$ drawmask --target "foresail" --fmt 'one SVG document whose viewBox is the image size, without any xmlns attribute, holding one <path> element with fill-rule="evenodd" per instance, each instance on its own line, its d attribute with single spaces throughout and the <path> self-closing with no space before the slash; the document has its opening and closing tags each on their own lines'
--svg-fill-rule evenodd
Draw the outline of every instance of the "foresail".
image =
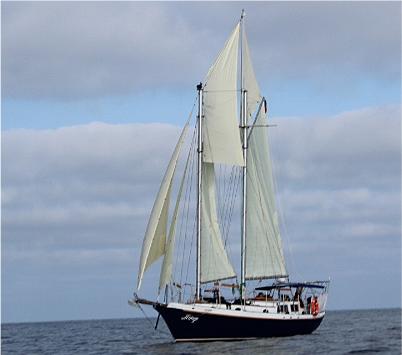
<svg viewBox="0 0 402 355">
<path fill-rule="evenodd" d="M 204 283 L 206 282 L 231 278 L 236 276 L 235 272 L 229 260 L 224 247 L 218 222 L 217 212 L 216 208 L 215 181 L 214 165 L 210 163 L 203 163 L 202 197 L 201 202 L 202 213 L 201 238 L 201 282 Z"/>
<path fill-rule="evenodd" d="M 143 242 L 141 256 L 138 278 L 137 285 L 137 289 L 141 288 L 141 284 L 144 273 L 149 266 L 165 253 L 166 236 L 167 230 L 168 213 L 171 187 L 180 151 L 186 136 L 188 128 L 188 122 L 187 122 L 181 134 L 170 161 L 161 185 L 152 210 Z"/>
<path fill-rule="evenodd" d="M 208 72 L 204 89 L 204 111 L 203 134 L 203 161 L 211 163 L 217 163 L 244 166 L 237 113 L 237 70 L 238 54 L 239 32 L 239 25 L 237 25 L 215 62 Z"/>
<path fill-rule="evenodd" d="M 173 258 L 173 254 L 175 241 L 175 237 L 176 223 L 178 215 L 179 207 L 183 190 L 189 159 L 187 161 L 181 182 L 173 214 L 168 237 L 165 250 L 166 250 L 161 269 L 159 284 L 159 288 L 158 293 L 160 293 L 166 285 L 168 285 L 171 279 L 172 274 Z"/>
<path fill-rule="evenodd" d="M 286 276 L 287 274 L 284 258 L 279 227 L 278 214 L 275 205 L 274 187 L 268 139 L 266 128 L 260 126 L 267 125 L 266 115 L 265 111 L 261 110 L 256 121 L 257 126 L 253 129 L 249 139 L 247 170 L 248 181 L 247 186 L 247 222 L 246 257 L 246 279 L 253 279 Z"/>
</svg>

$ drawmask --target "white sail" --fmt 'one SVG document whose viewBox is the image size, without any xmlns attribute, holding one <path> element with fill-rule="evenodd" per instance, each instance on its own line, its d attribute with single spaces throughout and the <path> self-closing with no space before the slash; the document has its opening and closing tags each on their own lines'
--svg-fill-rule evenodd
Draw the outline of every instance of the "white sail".
<svg viewBox="0 0 402 355">
<path fill-rule="evenodd" d="M 206 282 L 231 278 L 236 276 L 235 272 L 229 260 L 222 241 L 218 220 L 216 206 L 215 182 L 214 165 L 211 163 L 203 163 L 202 197 L 201 200 L 202 221 L 201 228 L 201 282 Z"/>
<path fill-rule="evenodd" d="M 253 279 L 274 277 L 287 275 L 279 227 L 278 214 L 275 205 L 274 187 L 267 132 L 265 127 L 254 127 L 250 135 L 247 166 L 247 201 L 246 205 L 247 211 L 246 268 L 246 279 Z M 255 124 L 259 126 L 267 124 L 266 113 L 262 108 Z"/>
<path fill-rule="evenodd" d="M 182 146 L 188 129 L 188 121 L 182 131 L 182 132 L 174 151 L 163 179 L 149 219 L 142 247 L 141 257 L 137 285 L 138 290 L 140 287 L 144 273 L 149 266 L 165 253 L 168 213 L 171 187 L 173 178 L 180 152 Z"/>
<path fill-rule="evenodd" d="M 159 288 L 158 293 L 160 293 L 166 285 L 168 285 L 171 279 L 172 273 L 173 259 L 173 255 L 175 240 L 175 235 L 176 223 L 178 215 L 179 207 L 185 180 L 188 164 L 188 159 L 187 161 L 185 169 L 181 182 L 173 214 L 168 237 L 165 250 L 165 254 L 162 265 L 161 270 L 159 284 Z"/>
<path fill-rule="evenodd" d="M 251 59 L 247 38 L 245 34 L 245 30 L 243 28 L 243 37 L 242 41 L 243 59 L 242 67 L 243 73 L 243 87 L 247 92 L 247 115 L 246 119 L 247 123 L 261 101 L 261 97 L 259 87 L 255 75 Z"/>
<path fill-rule="evenodd" d="M 203 159 L 205 162 L 226 164 L 244 166 L 237 113 L 237 70 L 238 54 L 239 32 L 239 25 L 237 25 L 215 62 L 208 72 L 204 89 L 204 111 L 203 134 Z"/>
</svg>

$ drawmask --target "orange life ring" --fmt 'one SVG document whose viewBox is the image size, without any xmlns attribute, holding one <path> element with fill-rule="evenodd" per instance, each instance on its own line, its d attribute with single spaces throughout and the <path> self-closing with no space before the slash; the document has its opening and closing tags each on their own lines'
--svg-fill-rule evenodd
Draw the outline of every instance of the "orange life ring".
<svg viewBox="0 0 402 355">
<path fill-rule="evenodd" d="M 311 303 L 311 313 L 313 316 L 317 316 L 319 312 L 319 305 L 317 300 L 315 299 L 313 299 Z"/>
</svg>

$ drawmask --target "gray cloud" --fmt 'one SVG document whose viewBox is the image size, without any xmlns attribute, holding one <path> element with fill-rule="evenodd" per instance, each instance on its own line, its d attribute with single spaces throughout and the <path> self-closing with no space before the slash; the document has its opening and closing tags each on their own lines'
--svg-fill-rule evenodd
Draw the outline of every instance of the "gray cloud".
<svg viewBox="0 0 402 355">
<path fill-rule="evenodd" d="M 143 90 L 178 87 L 201 80 L 238 18 L 242 7 L 247 9 L 247 26 L 256 69 L 260 79 L 269 83 L 274 80 L 303 79 L 320 86 L 344 85 L 351 88 L 360 80 L 381 81 L 385 84 L 400 81 L 400 3 L 320 3 L 314 2 L 198 3 L 91 2 L 51 2 L 13 3 L 2 3 L 2 55 L 3 96 L 17 98 L 55 98 L 62 99 L 127 94 Z"/>
<path fill-rule="evenodd" d="M 27 130 L 6 131 L 2 133 L 2 253 L 3 317 L 7 320 L 57 319 L 95 317 L 123 317 L 129 315 L 125 301 L 134 287 L 139 252 L 149 213 L 171 151 L 179 133 L 179 128 L 171 125 L 151 124 L 114 125 L 95 123 L 87 125 L 43 131 Z M 288 263 L 292 275 L 303 279 L 332 276 L 334 280 L 331 302 L 333 308 L 381 306 L 383 301 L 382 295 L 371 294 L 370 283 L 364 284 L 360 280 L 394 280 L 383 288 L 389 295 L 389 305 L 399 305 L 400 254 L 400 107 L 389 106 L 342 113 L 336 116 L 305 119 L 299 118 L 276 118 L 272 120 L 279 125 L 270 131 L 280 201 L 287 229 L 284 233 Z M 147 280 L 157 279 L 158 269 L 154 268 L 147 274 Z M 346 291 L 353 293 L 354 303 L 348 303 L 343 296 Z M 147 285 L 143 292 L 153 294 L 153 286 Z M 71 305 L 63 310 L 59 304 Z"/>
<path fill-rule="evenodd" d="M 299 181 L 306 188 L 313 186 L 324 186 L 341 184 L 343 187 L 346 181 L 348 189 L 364 186 L 385 188 L 394 184 L 400 173 L 399 155 L 400 145 L 400 122 L 396 119 L 401 113 L 399 108 L 394 106 L 387 106 L 379 108 L 371 108 L 342 113 L 329 118 L 321 117 L 307 119 L 273 118 L 274 122 L 278 123 L 278 127 L 273 128 L 272 137 L 275 146 L 281 146 L 276 150 L 279 162 L 278 172 L 284 181 L 289 178 L 295 182 Z M 288 144 L 282 145 L 278 140 L 285 140 Z M 343 176 L 343 180 L 339 180 L 339 176 Z"/>
</svg>

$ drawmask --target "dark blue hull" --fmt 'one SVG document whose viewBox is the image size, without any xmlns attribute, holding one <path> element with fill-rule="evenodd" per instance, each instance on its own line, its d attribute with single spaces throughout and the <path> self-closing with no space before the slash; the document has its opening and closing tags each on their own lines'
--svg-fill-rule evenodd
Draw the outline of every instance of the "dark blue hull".
<svg viewBox="0 0 402 355">
<path fill-rule="evenodd" d="M 169 308 L 162 304 L 157 304 L 153 306 L 161 315 L 165 321 L 172 335 L 176 341 L 197 341 L 220 340 L 231 340 L 251 338 L 280 337 L 307 334 L 312 333 L 320 324 L 323 318 L 301 319 L 260 319 L 240 317 L 227 316 L 194 312 L 173 308 Z"/>
</svg>

